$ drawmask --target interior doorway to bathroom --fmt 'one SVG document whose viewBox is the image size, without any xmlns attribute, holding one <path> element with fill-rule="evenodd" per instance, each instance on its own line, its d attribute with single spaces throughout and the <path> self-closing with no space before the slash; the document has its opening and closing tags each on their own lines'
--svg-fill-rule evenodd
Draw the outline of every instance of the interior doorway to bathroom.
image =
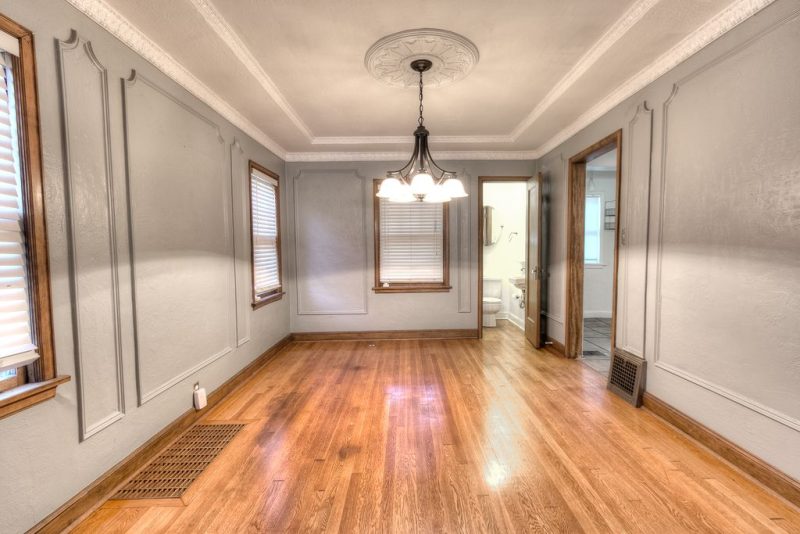
<svg viewBox="0 0 800 534">
<path fill-rule="evenodd" d="M 539 219 L 541 212 L 541 190 L 539 177 L 493 177 L 481 176 L 479 180 L 479 246 L 478 329 L 481 338 L 485 329 L 504 328 L 527 338 L 536 346 L 540 346 L 539 322 L 540 310 L 538 283 L 532 286 L 527 267 L 533 257 L 538 281 L 539 255 Z M 528 318 L 534 308 L 535 321 Z M 531 253 L 531 240 L 535 248 Z M 534 200 L 531 211 L 531 195 Z"/>
<path fill-rule="evenodd" d="M 566 275 L 567 295 L 565 334 L 565 352 L 568 357 L 577 358 L 602 374 L 607 375 L 614 344 L 618 237 L 617 223 L 621 170 L 621 131 L 617 131 L 571 158 L 569 162 L 568 198 L 567 269 Z"/>
</svg>

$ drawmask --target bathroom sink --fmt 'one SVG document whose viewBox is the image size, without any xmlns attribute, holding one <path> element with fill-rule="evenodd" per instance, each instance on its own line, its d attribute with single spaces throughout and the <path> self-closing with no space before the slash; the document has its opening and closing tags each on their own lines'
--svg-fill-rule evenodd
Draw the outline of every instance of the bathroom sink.
<svg viewBox="0 0 800 534">
<path fill-rule="evenodd" d="M 510 277 L 509 280 L 510 283 L 520 290 L 525 289 L 526 285 L 526 280 L 524 276 L 519 276 L 517 277 Z"/>
</svg>

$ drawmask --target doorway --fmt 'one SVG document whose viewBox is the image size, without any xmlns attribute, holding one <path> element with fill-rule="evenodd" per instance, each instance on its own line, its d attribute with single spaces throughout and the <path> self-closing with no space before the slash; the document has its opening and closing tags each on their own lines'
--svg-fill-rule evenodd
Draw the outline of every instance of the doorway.
<svg viewBox="0 0 800 534">
<path fill-rule="evenodd" d="M 568 170 L 568 222 L 567 241 L 565 355 L 571 358 L 581 358 L 587 365 L 606 375 L 615 343 L 617 273 L 619 234 L 617 222 L 620 190 L 622 131 L 619 130 L 570 158 Z"/>
<path fill-rule="evenodd" d="M 539 176 L 529 177 L 481 176 L 479 180 L 479 225 L 478 330 L 480 338 L 489 329 L 503 329 L 506 334 L 528 339 L 534 347 L 541 347 L 540 251 L 541 233 L 541 181 Z"/>
</svg>

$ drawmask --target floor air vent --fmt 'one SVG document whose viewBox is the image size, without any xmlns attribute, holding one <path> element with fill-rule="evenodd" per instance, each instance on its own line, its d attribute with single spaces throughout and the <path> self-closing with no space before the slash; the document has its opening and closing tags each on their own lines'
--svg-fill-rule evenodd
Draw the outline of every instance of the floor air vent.
<svg viewBox="0 0 800 534">
<path fill-rule="evenodd" d="M 181 437 L 121 488 L 112 498 L 116 500 L 141 499 L 160 499 L 179 498 L 245 425 L 242 424 L 208 424 L 193 426 Z"/>
<path fill-rule="evenodd" d="M 619 349 L 615 349 L 614 354 L 611 359 L 611 363 L 608 378 L 607 388 L 621 397 L 637 408 L 641 405 L 641 401 L 646 361 L 638 357 Z"/>
</svg>

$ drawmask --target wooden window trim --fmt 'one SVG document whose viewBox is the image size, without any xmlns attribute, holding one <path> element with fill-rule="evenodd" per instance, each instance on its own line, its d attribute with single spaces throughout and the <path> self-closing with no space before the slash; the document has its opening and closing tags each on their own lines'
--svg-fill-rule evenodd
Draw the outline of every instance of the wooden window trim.
<svg viewBox="0 0 800 534">
<path fill-rule="evenodd" d="M 380 198 L 376 197 L 381 179 L 375 179 L 373 183 L 373 212 L 374 234 L 374 269 L 375 277 L 373 291 L 377 293 L 416 293 L 439 292 L 449 292 L 452 288 L 449 279 L 449 203 L 443 203 L 443 283 L 391 283 L 387 288 L 380 283 Z"/>
<path fill-rule="evenodd" d="M 282 265 L 281 242 L 281 227 L 280 220 L 281 216 L 280 203 L 280 190 L 279 175 L 251 160 L 250 159 L 248 170 L 248 197 L 249 225 L 251 252 L 251 285 L 252 301 L 251 305 L 253 310 L 258 309 L 268 304 L 281 300 L 284 294 L 283 288 Z M 255 254 L 253 234 L 253 227 L 252 204 L 253 193 L 252 174 L 254 169 L 275 179 L 278 183 L 275 189 L 276 199 L 277 254 L 279 287 L 268 292 L 256 293 L 255 286 Z"/>
<path fill-rule="evenodd" d="M 0 13 L 0 29 L 19 40 L 19 58 L 14 58 L 15 90 L 18 101 L 19 124 L 20 166 L 22 176 L 24 211 L 24 225 L 28 255 L 32 317 L 32 329 L 39 359 L 26 368 L 28 383 L 0 393 L 0 418 L 7 416 L 54 397 L 56 386 L 69 380 L 69 376 L 57 376 L 53 336 L 47 237 L 46 232 L 43 175 L 37 92 L 36 68 L 33 33 Z"/>
</svg>

